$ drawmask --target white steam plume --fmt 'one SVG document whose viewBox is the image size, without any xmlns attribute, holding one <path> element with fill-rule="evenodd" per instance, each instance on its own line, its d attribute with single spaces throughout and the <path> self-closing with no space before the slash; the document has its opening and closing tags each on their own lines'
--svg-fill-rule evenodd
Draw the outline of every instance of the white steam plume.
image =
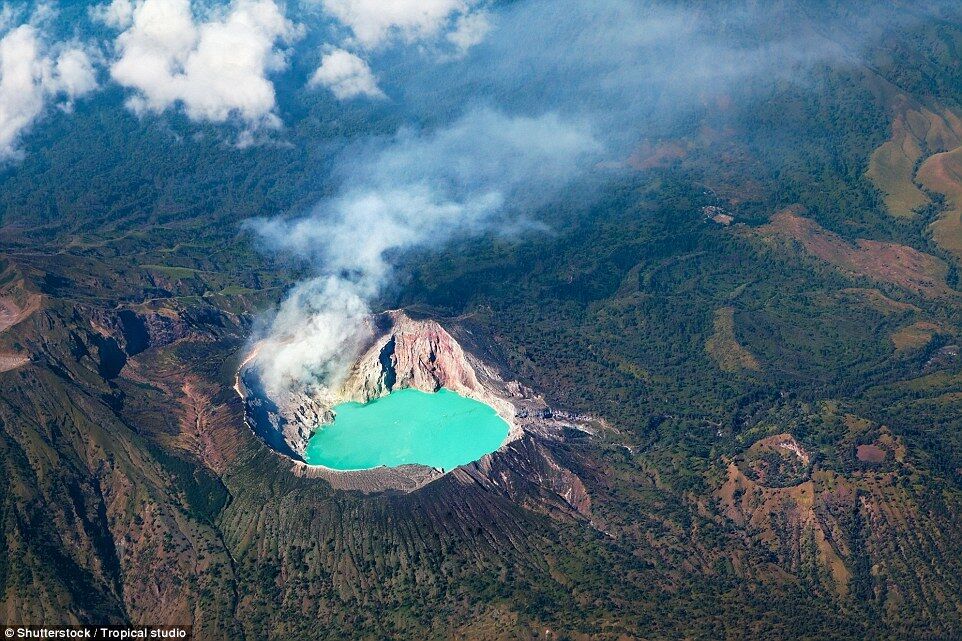
<svg viewBox="0 0 962 641">
<path fill-rule="evenodd" d="M 253 226 L 275 249 L 311 260 L 319 276 L 295 287 L 279 309 L 263 337 L 256 361 L 267 390 L 273 393 L 295 386 L 336 384 L 355 355 L 371 300 L 392 277 L 391 257 L 399 251 L 425 245 L 438 245 L 455 235 L 481 231 L 505 223 L 504 215 L 545 201 L 553 191 L 585 169 L 601 148 L 586 126 L 568 123 L 551 114 L 535 118 L 509 116 L 489 110 L 474 110 L 447 128 L 429 135 L 402 132 L 383 149 L 373 152 L 345 172 L 345 186 L 340 196 L 320 204 L 313 214 L 295 221 L 259 220 Z"/>
</svg>

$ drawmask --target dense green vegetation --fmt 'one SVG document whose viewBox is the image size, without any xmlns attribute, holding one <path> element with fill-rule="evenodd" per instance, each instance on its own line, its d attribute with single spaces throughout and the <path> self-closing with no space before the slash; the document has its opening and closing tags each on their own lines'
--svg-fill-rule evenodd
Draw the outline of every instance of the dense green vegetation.
<svg viewBox="0 0 962 641">
<path fill-rule="evenodd" d="M 288 144 L 235 148 L 225 128 L 195 125 L 178 116 L 139 119 L 124 110 L 120 93 L 107 92 L 47 121 L 29 136 L 26 159 L 0 176 L 0 296 L 43 295 L 43 308 L 0 335 L 2 350 L 29 352 L 31 364 L 0 373 L 0 610 L 3 621 L 191 621 L 203 638 L 676 638 L 945 639 L 962 637 L 962 415 L 961 304 L 955 294 L 932 296 L 827 260 L 766 226 L 773 214 L 791 205 L 850 242 L 866 238 L 909 246 L 947 261 L 949 286 L 956 286 L 958 266 L 926 233 L 940 202 L 911 220 L 890 217 L 865 172 L 869 156 L 889 135 L 894 95 L 948 110 L 959 105 L 961 23 L 931 7 L 915 8 L 910 25 L 871 36 L 863 58 L 815 64 L 802 81 L 761 80 L 725 110 L 707 106 L 655 142 L 681 141 L 686 153 L 644 169 L 598 168 L 536 213 L 547 229 L 460 239 L 404 255 L 397 282 L 377 303 L 468 323 L 516 376 L 563 410 L 604 418 L 610 429 L 555 444 L 555 455 L 581 477 L 593 502 L 590 522 L 561 513 L 533 491 L 509 495 L 445 478 L 411 494 L 338 493 L 322 480 L 300 477 L 249 432 L 232 385 L 252 324 L 306 269 L 259 252 L 241 222 L 253 216 L 300 213 L 336 188 L 328 178 L 335 153 L 360 137 L 393 130 L 392 116 L 372 106 L 334 113 L 324 99 L 285 102 Z M 707 350 L 719 308 L 732 308 L 734 341 L 757 361 L 758 369 L 724 371 Z M 748 451 L 761 438 L 790 433 L 812 458 L 805 465 L 779 450 Z M 923 345 L 896 350 L 892 334 L 919 321 L 938 327 Z M 808 6 L 846 20 L 848 2 Z M 710 205 L 734 216 L 732 226 L 705 218 Z M 824 36 L 849 46 L 843 28 Z"/>
</svg>

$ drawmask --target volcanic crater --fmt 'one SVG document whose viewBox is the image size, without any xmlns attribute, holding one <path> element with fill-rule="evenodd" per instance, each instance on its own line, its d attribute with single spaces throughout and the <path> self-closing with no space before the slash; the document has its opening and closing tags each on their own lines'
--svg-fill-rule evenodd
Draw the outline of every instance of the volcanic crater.
<svg viewBox="0 0 962 641">
<path fill-rule="evenodd" d="M 413 491 L 449 474 L 466 483 L 476 483 L 514 493 L 531 483 L 542 486 L 564 503 L 563 508 L 589 518 L 590 500 L 581 479 L 552 453 L 553 447 L 563 442 L 568 431 L 595 432 L 593 419 L 551 409 L 541 395 L 505 374 L 496 349 L 460 321 L 445 322 L 445 326 L 432 318 L 415 318 L 406 311 L 394 310 L 371 316 L 367 322 L 367 340 L 343 382 L 335 389 L 320 387 L 292 389 L 281 395 L 269 395 L 259 379 L 253 356 L 245 360 L 238 372 L 236 389 L 245 402 L 247 425 L 272 449 L 289 460 L 295 475 L 325 479 L 336 489 L 366 492 Z M 492 407 L 508 426 L 508 433 L 498 449 L 473 462 L 448 470 L 417 464 L 359 470 L 336 470 L 305 462 L 305 449 L 315 430 L 334 421 L 333 407 L 344 402 L 366 403 L 406 388 L 432 393 L 443 388 Z"/>
</svg>

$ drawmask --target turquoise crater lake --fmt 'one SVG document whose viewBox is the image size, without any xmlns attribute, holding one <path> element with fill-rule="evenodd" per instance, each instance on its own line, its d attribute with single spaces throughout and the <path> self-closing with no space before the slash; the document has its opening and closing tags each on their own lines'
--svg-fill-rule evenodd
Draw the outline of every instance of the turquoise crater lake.
<svg viewBox="0 0 962 641">
<path fill-rule="evenodd" d="M 337 470 L 361 470 L 381 466 L 394 467 L 406 464 L 419 464 L 448 470 L 479 459 L 486 454 L 497 450 L 508 434 L 509 426 L 490 406 L 445 389 L 432 394 L 412 389 L 402 389 L 365 404 L 350 402 L 334 406 L 335 422 L 320 428 L 309 440 L 304 456 L 307 463 Z"/>
</svg>

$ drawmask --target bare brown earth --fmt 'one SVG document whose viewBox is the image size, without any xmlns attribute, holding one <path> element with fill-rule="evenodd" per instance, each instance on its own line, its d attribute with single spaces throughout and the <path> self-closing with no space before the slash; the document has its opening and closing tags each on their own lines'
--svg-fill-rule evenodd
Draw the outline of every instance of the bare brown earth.
<svg viewBox="0 0 962 641">
<path fill-rule="evenodd" d="M 169 417 L 176 421 L 177 429 L 170 435 L 169 443 L 172 447 L 197 457 L 213 471 L 221 474 L 236 456 L 238 445 L 234 431 L 238 421 L 243 421 L 243 414 L 238 405 L 226 402 L 224 398 L 218 395 L 219 386 L 165 359 L 157 359 L 155 353 L 147 352 L 131 359 L 121 374 L 123 379 L 160 390 L 172 401 L 168 408 Z M 189 333 L 168 342 L 170 349 L 206 343 L 205 337 Z M 174 312 L 169 310 L 162 315 L 167 316 Z"/>
<path fill-rule="evenodd" d="M 0 352 L 0 372 L 7 372 L 22 366 L 30 362 L 30 358 L 22 354 L 8 353 L 4 353 Z"/>
<path fill-rule="evenodd" d="M 185 375 L 179 399 L 182 407 L 180 418 L 181 429 L 177 445 L 185 451 L 195 453 L 215 471 L 220 472 L 226 469 L 227 459 L 231 453 L 232 448 L 222 439 L 217 438 L 218 434 L 223 432 L 217 424 L 218 420 L 234 418 L 225 408 L 219 407 L 214 398 L 218 389 L 194 375 Z"/>
<path fill-rule="evenodd" d="M 887 454 L 886 451 L 876 445 L 870 444 L 862 444 L 857 447 L 856 454 L 859 461 L 875 463 L 879 463 L 885 460 Z"/>
<path fill-rule="evenodd" d="M 26 319 L 40 307 L 41 295 L 29 293 L 23 295 L 24 302 L 18 302 L 15 297 L 10 295 L 0 296 L 0 332 L 4 331 Z"/>
<path fill-rule="evenodd" d="M 779 238 L 799 243 L 808 253 L 833 265 L 844 272 L 895 285 L 928 297 L 936 297 L 950 295 L 952 291 L 945 282 L 947 267 L 944 261 L 907 246 L 891 243 L 860 239 L 853 245 L 838 235 L 823 228 L 814 221 L 803 216 L 804 209 L 796 206 L 782 211 L 773 216 L 770 223 L 757 230 L 762 236 L 770 239 Z"/>
<path fill-rule="evenodd" d="M 23 290 L 23 279 L 18 279 L 4 288 L 4 293 L 0 297 L 0 335 L 28 318 L 41 307 L 42 298 L 39 294 Z M 0 373 L 14 370 L 30 362 L 30 355 L 9 349 L 0 349 Z"/>
</svg>

